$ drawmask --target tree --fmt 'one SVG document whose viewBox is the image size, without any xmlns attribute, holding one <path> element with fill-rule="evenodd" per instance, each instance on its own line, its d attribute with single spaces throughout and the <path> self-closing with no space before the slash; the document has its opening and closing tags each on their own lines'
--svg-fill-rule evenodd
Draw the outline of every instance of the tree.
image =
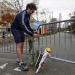
<svg viewBox="0 0 75 75">
<path fill-rule="evenodd" d="M 4 0 L 2 1 L 10 7 L 14 9 L 18 12 L 20 12 L 22 10 L 24 2 L 24 0 Z"/>
<path fill-rule="evenodd" d="M 5 25 L 9 23 L 11 23 L 15 16 L 16 15 L 13 15 L 8 13 L 6 14 L 5 14 L 1 16 L 0 25 L 3 25 L 1 24 Z"/>
<path fill-rule="evenodd" d="M 0 25 L 4 24 L 4 23 L 1 19 L 0 24 Z"/>
<path fill-rule="evenodd" d="M 73 21 L 71 25 L 67 27 L 67 30 L 71 31 L 71 30 L 75 31 L 75 20 L 74 23 Z"/>
<path fill-rule="evenodd" d="M 30 19 L 30 20 L 31 25 L 34 21 L 34 18 L 32 16 Z"/>
<path fill-rule="evenodd" d="M 75 30 L 75 20 L 72 24 L 72 30 Z"/>
<path fill-rule="evenodd" d="M 68 29 L 71 30 L 72 27 L 72 30 L 75 30 L 75 21 L 73 21 L 69 27 L 68 25 Z M 75 11 L 69 14 L 70 18 L 75 18 Z"/>
<path fill-rule="evenodd" d="M 37 19 L 38 22 L 38 10 L 39 0 L 32 0 L 32 2 L 36 4 L 37 8 L 37 11 L 33 14 L 36 15 Z M 33 18 L 33 15 L 32 16 Z"/>
<path fill-rule="evenodd" d="M 1 16 L 3 23 L 5 20 L 8 24 L 9 23 L 13 20 L 15 16 L 11 14 L 8 13 Z"/>
<path fill-rule="evenodd" d="M 1 0 L 10 7 L 11 7 L 17 11 L 18 12 L 20 12 L 23 8 L 25 6 L 26 2 L 30 2 L 27 0 Z M 37 6 L 39 1 L 40 0 L 32 0 L 32 2 L 34 2 Z"/>
<path fill-rule="evenodd" d="M 33 0 L 31 1 L 37 5 L 39 4 L 39 0 Z"/>
<path fill-rule="evenodd" d="M 75 18 L 75 11 L 71 13 L 69 13 L 69 17 L 71 18 Z"/>
<path fill-rule="evenodd" d="M 17 13 L 23 10 L 23 7 L 25 7 L 25 4 L 31 1 L 29 0 L 3 0 L 4 4 L 5 4 L 10 7 L 17 11 Z M 32 2 L 36 4 L 37 8 L 38 7 L 39 1 L 40 0 L 31 0 Z M 32 14 L 31 19 L 33 16 Z"/>
</svg>

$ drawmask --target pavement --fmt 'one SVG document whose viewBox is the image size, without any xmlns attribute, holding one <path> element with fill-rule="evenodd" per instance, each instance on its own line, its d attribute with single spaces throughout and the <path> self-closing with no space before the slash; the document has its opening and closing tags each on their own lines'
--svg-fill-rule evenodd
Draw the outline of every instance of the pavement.
<svg viewBox="0 0 75 75">
<path fill-rule="evenodd" d="M 21 71 L 18 69 L 18 65 L 15 63 L 17 55 L 16 57 L 16 54 L 8 53 L 0 53 L 0 75 L 75 75 L 75 64 L 65 62 L 57 60 L 51 58 L 47 58 L 45 61 L 45 65 L 41 68 L 37 74 L 36 74 L 34 69 L 33 68 L 29 68 L 29 70 L 27 71 Z M 28 60 L 28 55 L 23 54 L 23 59 L 26 63 Z"/>
</svg>

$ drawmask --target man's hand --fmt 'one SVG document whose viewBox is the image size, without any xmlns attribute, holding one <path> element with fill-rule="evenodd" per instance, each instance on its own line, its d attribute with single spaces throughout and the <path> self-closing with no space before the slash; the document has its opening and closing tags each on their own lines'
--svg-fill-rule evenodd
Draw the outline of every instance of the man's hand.
<svg viewBox="0 0 75 75">
<path fill-rule="evenodd" d="M 36 31 L 34 31 L 34 34 L 38 34 L 38 32 Z"/>
<path fill-rule="evenodd" d="M 39 38 L 41 36 L 37 33 L 34 33 L 33 36 L 35 38 Z"/>
</svg>

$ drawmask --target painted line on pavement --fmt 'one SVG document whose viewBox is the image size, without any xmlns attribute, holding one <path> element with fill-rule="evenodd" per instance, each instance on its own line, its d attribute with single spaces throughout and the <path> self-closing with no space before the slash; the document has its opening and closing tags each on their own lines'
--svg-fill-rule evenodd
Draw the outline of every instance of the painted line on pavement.
<svg viewBox="0 0 75 75">
<path fill-rule="evenodd" d="M 8 63 L 6 63 L 1 66 L 0 67 L 2 69 L 4 69 Z"/>
<path fill-rule="evenodd" d="M 17 68 L 13 69 L 15 71 L 21 71 L 18 66 Z"/>
</svg>

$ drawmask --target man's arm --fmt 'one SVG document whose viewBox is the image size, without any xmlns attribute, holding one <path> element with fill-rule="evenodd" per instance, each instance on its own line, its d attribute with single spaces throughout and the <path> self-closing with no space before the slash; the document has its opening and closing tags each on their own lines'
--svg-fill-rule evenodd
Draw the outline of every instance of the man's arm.
<svg viewBox="0 0 75 75">
<path fill-rule="evenodd" d="M 28 20 L 26 27 L 27 25 L 28 30 L 32 32 L 34 31 L 31 27 L 29 22 Z"/>
<path fill-rule="evenodd" d="M 23 15 L 19 14 L 18 15 L 18 19 L 21 27 L 24 32 L 32 36 L 33 36 L 33 30 L 30 31 L 27 26 L 24 20 L 25 16 L 25 11 L 21 14 Z"/>
</svg>

